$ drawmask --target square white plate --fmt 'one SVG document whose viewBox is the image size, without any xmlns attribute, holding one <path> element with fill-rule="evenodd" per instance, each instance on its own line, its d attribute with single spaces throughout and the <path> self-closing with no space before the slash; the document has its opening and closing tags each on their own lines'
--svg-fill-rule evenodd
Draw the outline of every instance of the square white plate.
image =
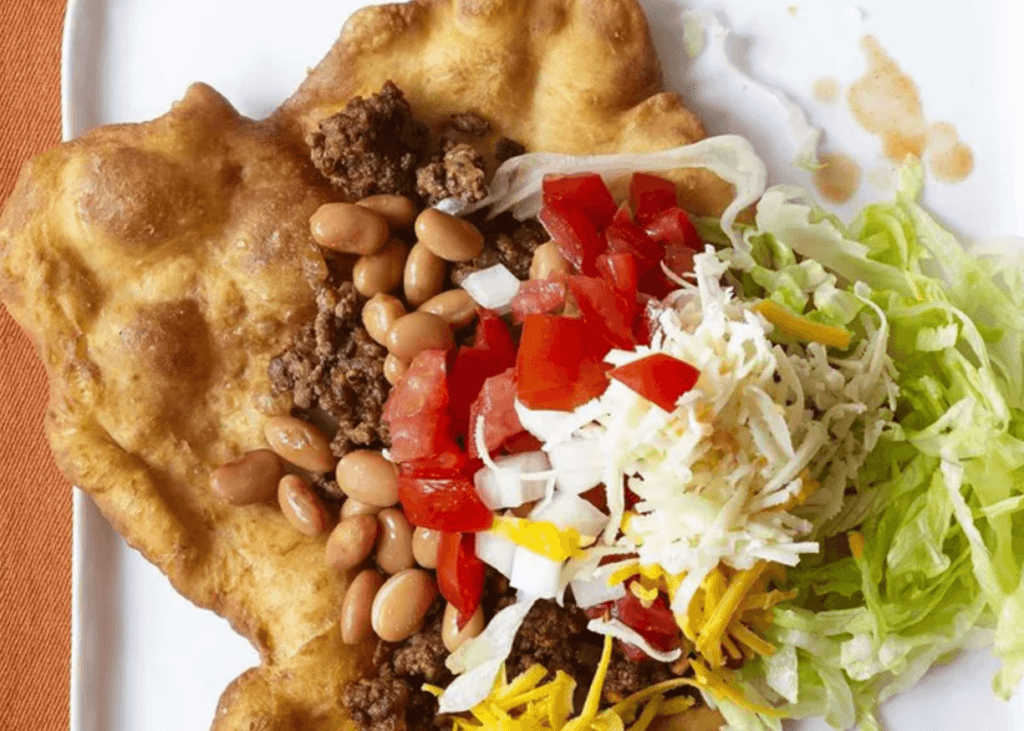
<svg viewBox="0 0 1024 731">
<path fill-rule="evenodd" d="M 752 138 L 771 168 L 774 182 L 809 183 L 808 176 L 788 165 L 795 153 L 781 107 L 770 97 L 736 75 L 711 50 L 689 64 L 681 42 L 680 8 L 718 10 L 733 32 L 728 45 L 733 58 L 755 79 L 777 85 L 807 110 L 813 122 L 827 129 L 826 145 L 850 152 L 867 170 L 882 163 L 877 140 L 858 128 L 843 105 L 825 106 L 812 100 L 811 85 L 819 77 L 832 76 L 847 84 L 863 72 L 865 62 L 857 42 L 871 32 L 918 83 L 929 120 L 951 120 L 975 152 L 976 170 L 966 182 L 956 186 L 929 184 L 926 200 L 950 225 L 975 237 L 1024 233 L 1024 87 L 1019 82 L 1024 56 L 1019 30 L 1024 24 L 1021 0 L 977 0 L 969 4 L 956 0 L 865 0 L 855 4 L 830 0 L 644 0 L 669 87 L 682 92 L 714 132 L 738 132 Z M 292 92 L 334 41 L 346 17 L 365 2 L 351 0 L 71 0 L 65 29 L 63 74 L 64 136 L 70 139 L 99 124 L 150 119 L 165 112 L 193 80 L 210 82 L 248 116 L 263 117 Z M 76 493 L 75 513 L 71 731 L 174 731 L 209 728 L 220 693 L 233 678 L 258 661 L 256 653 L 219 618 L 192 606 L 110 529 L 90 500 Z M 1024 703 L 1019 695 L 1007 705 L 996 702 L 988 685 L 997 663 L 986 653 L 971 653 L 929 675 L 918 689 L 886 705 L 883 715 L 891 731 L 999 730 L 1024 729 Z M 886 193 L 866 183 L 844 213 Z M 800 731 L 825 729 L 821 722 L 807 722 Z"/>
</svg>

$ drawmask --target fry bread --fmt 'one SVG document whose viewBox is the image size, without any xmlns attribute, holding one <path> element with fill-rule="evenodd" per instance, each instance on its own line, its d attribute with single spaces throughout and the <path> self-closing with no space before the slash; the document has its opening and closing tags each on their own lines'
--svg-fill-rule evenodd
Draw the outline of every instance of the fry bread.
<svg viewBox="0 0 1024 731">
<path fill-rule="evenodd" d="M 223 694 L 214 729 L 333 731 L 345 721 L 340 691 L 367 660 L 371 648 L 348 648 L 340 643 L 337 612 L 349 577 L 336 574 L 323 560 L 324 538 L 308 538 L 291 529 L 274 504 L 237 508 L 220 502 L 208 489 L 212 469 L 262 444 L 265 418 L 289 410 L 290 401 L 269 396 L 268 363 L 315 312 L 313 286 L 327 271 L 307 225 L 311 213 L 337 195 L 313 167 L 305 140 L 321 118 L 342 108 L 353 95 L 374 93 L 390 78 L 404 91 L 420 119 L 436 126 L 454 112 L 475 111 L 493 123 L 494 133 L 518 140 L 531 150 L 583 153 L 653 150 L 701 139 L 702 125 L 674 94 L 660 92 L 660 72 L 643 13 L 633 0 L 420 0 L 361 10 L 348 21 L 338 42 L 297 91 L 266 121 L 247 120 L 211 87 L 196 83 L 167 114 L 149 123 L 98 128 L 29 162 L 0 219 L 0 297 L 34 341 L 50 375 L 51 398 L 45 424 L 57 462 L 69 479 L 89 493 L 111 524 L 190 600 L 223 616 L 258 648 L 263 663 L 238 678 Z M 730 188 L 713 176 L 690 171 L 678 174 L 682 202 L 699 214 L 717 213 L 728 203 Z"/>
</svg>

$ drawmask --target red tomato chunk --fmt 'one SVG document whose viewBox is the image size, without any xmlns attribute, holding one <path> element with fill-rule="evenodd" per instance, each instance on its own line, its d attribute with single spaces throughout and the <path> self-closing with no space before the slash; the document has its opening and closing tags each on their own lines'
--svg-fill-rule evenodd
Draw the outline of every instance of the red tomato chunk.
<svg viewBox="0 0 1024 731">
<path fill-rule="evenodd" d="M 417 355 L 407 372 L 392 389 L 382 414 L 389 427 L 392 445 L 390 451 L 392 460 L 398 463 L 429 458 L 442 453 L 458 449 L 450 433 L 449 398 L 446 374 L 446 353 L 439 350 L 427 350 Z"/>
<path fill-rule="evenodd" d="M 634 346 L 632 331 L 633 316 L 635 311 L 635 295 L 631 300 L 616 291 L 607 281 L 597 278 L 581 276 L 571 276 L 569 280 L 569 289 L 576 301 L 586 325 L 608 342 L 610 347 L 632 350 Z"/>
<path fill-rule="evenodd" d="M 564 282 L 555 280 L 541 280 L 533 279 L 522 282 L 516 295 L 510 303 L 514 321 L 521 324 L 529 314 L 545 314 L 555 312 L 563 307 L 566 299 L 566 286 Z M 600 266 L 600 256 L 598 260 Z"/>
<path fill-rule="evenodd" d="M 606 369 L 600 361 L 608 349 L 607 343 L 593 333 L 583 320 L 547 315 L 530 315 L 526 319 L 516 364 L 517 395 L 520 401 L 529 408 L 569 411 L 604 392 L 607 387 Z"/>
<path fill-rule="evenodd" d="M 611 221 L 617 207 L 614 199 L 600 175 L 592 173 L 564 176 L 548 175 L 542 182 L 544 205 L 556 202 L 564 202 L 585 214 L 598 230 L 604 229 Z"/>
<path fill-rule="evenodd" d="M 477 425 L 482 418 L 484 426 L 484 440 L 488 454 L 497 450 L 508 440 L 525 431 L 514 408 L 516 395 L 515 368 L 510 368 L 501 374 L 488 378 L 482 388 L 470 411 L 468 441 L 470 457 L 478 457 L 476 434 Z"/>
<path fill-rule="evenodd" d="M 447 532 L 442 534 L 439 546 L 437 572 L 438 584 L 441 595 L 459 611 L 458 625 L 460 629 L 467 623 L 479 605 L 484 588 L 485 566 L 475 553 L 475 536 L 471 533 L 457 533 Z"/>
<path fill-rule="evenodd" d="M 644 226 L 651 238 L 665 246 L 676 244 L 684 245 L 698 252 L 703 250 L 703 242 L 698 232 L 685 211 L 678 207 L 674 207 L 660 213 Z"/>
<path fill-rule="evenodd" d="M 481 501 L 470 478 L 462 474 L 434 477 L 417 477 L 401 474 L 398 480 L 398 495 L 406 516 L 413 525 L 434 530 L 452 532 L 466 532 L 486 530 L 492 526 L 494 515 Z"/>
<path fill-rule="evenodd" d="M 627 206 L 623 205 L 618 211 L 604 233 L 607 243 L 608 252 L 614 254 L 618 253 L 633 255 L 637 261 L 638 271 L 642 274 L 656 266 L 663 256 L 663 247 L 651 238 L 646 231 L 632 220 Z"/>
<path fill-rule="evenodd" d="M 695 367 L 664 353 L 656 353 L 610 371 L 608 375 L 654 403 L 667 412 L 673 411 L 680 396 L 691 390 L 698 381 L 700 373 Z"/>
<path fill-rule="evenodd" d="M 545 204 L 538 217 L 545 227 L 563 258 L 584 274 L 592 275 L 596 273 L 594 263 L 597 256 L 602 253 L 605 247 L 605 242 L 598 228 L 586 213 L 565 200 L 557 200 Z"/>
<path fill-rule="evenodd" d="M 451 413 L 453 432 L 456 436 L 467 436 L 473 428 L 469 421 L 471 407 L 487 378 L 497 375 L 514 366 L 516 359 L 516 349 L 508 328 L 497 314 L 489 310 L 479 310 L 479 319 L 473 347 L 461 347 L 455 357 L 448 386 L 451 392 Z"/>
<path fill-rule="evenodd" d="M 639 224 L 644 225 L 650 221 L 658 214 L 667 209 L 677 205 L 677 198 L 675 184 L 662 178 L 644 173 L 636 173 L 631 177 L 630 188 L 630 200 L 631 206 L 635 213 L 635 219 Z"/>
</svg>

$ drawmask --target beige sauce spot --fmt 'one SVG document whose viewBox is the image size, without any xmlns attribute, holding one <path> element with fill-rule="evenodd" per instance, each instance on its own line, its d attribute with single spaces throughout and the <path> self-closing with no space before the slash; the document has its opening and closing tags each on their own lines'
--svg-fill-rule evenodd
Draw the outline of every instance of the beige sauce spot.
<svg viewBox="0 0 1024 731">
<path fill-rule="evenodd" d="M 796 16 L 798 13 L 798 6 L 794 5 L 790 5 L 789 7 L 788 5 L 788 11 L 791 16 Z"/>
<path fill-rule="evenodd" d="M 855 118 L 861 126 L 881 139 L 885 156 L 899 164 L 909 156 L 921 159 L 929 151 L 931 169 L 936 178 L 945 182 L 957 182 L 966 178 L 973 168 L 973 155 L 969 147 L 960 142 L 956 129 L 948 123 L 939 123 L 930 128 L 924 116 L 921 101 L 916 85 L 888 55 L 873 36 L 867 36 L 861 41 L 868 58 L 868 71 L 850 87 L 847 93 L 847 101 Z"/>
<path fill-rule="evenodd" d="M 821 155 L 820 160 L 821 166 L 815 174 L 815 184 L 818 190 L 825 199 L 838 204 L 844 203 L 849 200 L 860 186 L 862 175 L 861 167 L 848 155 L 838 152 L 830 152 Z"/>
<path fill-rule="evenodd" d="M 823 103 L 834 103 L 839 97 L 841 90 L 838 80 L 832 77 L 824 77 L 816 81 L 812 87 L 812 91 L 814 98 Z"/>
<path fill-rule="evenodd" d="M 932 125 L 929 134 L 929 155 L 930 169 L 937 179 L 944 182 L 953 183 L 962 181 L 972 172 L 974 165 L 974 159 L 972 150 L 960 141 L 958 132 L 953 125 L 947 122 L 939 122 Z"/>
</svg>

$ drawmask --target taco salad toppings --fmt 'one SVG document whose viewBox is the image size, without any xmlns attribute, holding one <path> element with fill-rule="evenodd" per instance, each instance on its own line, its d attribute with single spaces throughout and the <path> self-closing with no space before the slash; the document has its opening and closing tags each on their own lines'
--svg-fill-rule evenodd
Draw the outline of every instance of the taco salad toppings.
<svg viewBox="0 0 1024 731">
<path fill-rule="evenodd" d="M 895 201 L 869 206 L 847 227 L 788 186 L 766 189 L 765 168 L 744 139 L 727 136 L 657 153 L 581 157 L 521 153 L 502 163 L 486 187 L 479 143 L 490 127 L 475 114 L 452 117 L 457 136 L 432 146 L 396 88 L 388 88 L 322 124 L 313 151 L 326 176 L 371 198 L 317 212 L 313 225 L 333 272 L 319 295 L 317 319 L 271 367 L 275 390 L 294 395 L 295 412 L 268 425 L 268 441 L 290 470 L 266 450 L 224 467 L 214 487 L 238 504 L 267 499 L 281 478 L 281 507 L 300 531 L 332 531 L 326 558 L 342 572 L 362 567 L 342 606 L 342 639 L 353 644 L 379 637 L 373 673 L 345 691 L 351 715 L 363 728 L 643 730 L 665 718 L 705 704 L 735 729 L 780 729 L 781 719 L 822 714 L 835 728 L 878 728 L 876 704 L 915 683 L 932 664 L 961 648 L 988 639 L 1003 662 L 995 689 L 1005 696 L 1024 673 L 1023 558 L 1014 548 L 1024 528 L 1024 273 L 1011 263 L 970 255 L 918 205 L 922 172 L 908 165 Z M 718 219 L 697 219 L 679 206 L 672 170 L 706 167 L 734 186 L 735 198 Z M 359 125 L 365 107 L 400 130 L 401 150 L 389 150 Z M 273 478 L 256 484 L 247 464 L 274 459 Z"/>
</svg>

